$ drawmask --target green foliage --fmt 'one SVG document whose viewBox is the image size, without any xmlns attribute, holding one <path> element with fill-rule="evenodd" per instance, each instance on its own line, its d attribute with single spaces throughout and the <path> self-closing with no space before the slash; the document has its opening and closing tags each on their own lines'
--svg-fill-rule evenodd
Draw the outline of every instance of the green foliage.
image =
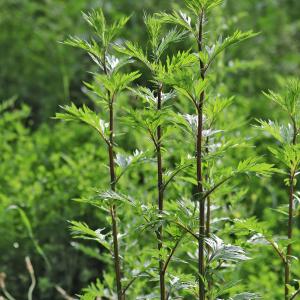
<svg viewBox="0 0 300 300">
<path fill-rule="evenodd" d="M 27 255 L 31 257 L 38 283 L 32 296 L 37 298 L 40 292 L 44 295 L 42 299 L 58 299 L 59 295 L 55 290 L 54 285 L 59 284 L 70 293 L 79 293 L 80 289 L 96 276 L 97 272 L 89 268 L 89 264 L 94 264 L 94 258 L 82 254 L 73 243 L 69 233 L 67 219 L 88 219 L 90 226 L 98 228 L 99 221 L 94 211 L 88 207 L 72 203 L 71 199 L 89 194 L 85 186 L 95 186 L 99 184 L 94 175 L 98 172 L 99 166 L 92 163 L 95 159 L 106 160 L 105 155 L 100 151 L 97 142 L 97 135 L 88 129 L 83 128 L 75 124 L 68 124 L 68 128 L 62 124 L 53 124 L 53 127 L 43 126 L 34 131 L 29 130 L 25 125 L 29 112 L 28 107 L 24 106 L 18 108 L 11 103 L 5 111 L 1 113 L 0 122 L 1 141 L 0 146 L 0 186 L 0 233 L 4 238 L 0 241 L 1 257 L 1 272 L 5 272 L 7 276 L 6 284 L 8 289 L 16 299 L 21 299 L 28 290 L 28 273 L 24 264 L 24 259 Z M 73 287 L 73 280 L 78 281 L 81 287 Z M 104 265 L 103 259 L 97 264 Z M 94 252 L 99 256 L 99 249 Z M 72 264 L 76 259 L 76 266 Z M 49 261 L 51 268 L 47 267 Z M 14 284 L 15 280 L 19 283 Z"/>
<path fill-rule="evenodd" d="M 272 91 L 267 92 L 269 93 L 264 93 L 265 96 L 272 101 L 279 105 L 282 109 L 286 111 L 292 119 L 297 119 L 299 118 L 298 113 L 299 115 L 300 101 L 300 81 L 297 79 L 292 79 L 287 81 L 284 87 L 285 91 L 284 95 L 281 95 L 276 93 Z"/>
<path fill-rule="evenodd" d="M 273 165 L 265 163 L 259 163 L 257 158 L 249 158 L 245 160 L 240 162 L 239 163 L 237 167 L 237 173 L 243 173 L 247 174 L 253 172 L 257 174 L 266 176 L 270 176 L 275 170 L 273 167 Z"/>
<path fill-rule="evenodd" d="M 110 244 L 107 240 L 107 239 L 106 235 L 102 234 L 101 232 L 105 230 L 104 228 L 95 230 L 90 229 L 88 225 L 84 223 L 75 221 L 71 221 L 70 224 L 70 229 L 72 233 L 75 238 L 90 240 L 93 240 L 98 242 L 104 247 L 109 250 L 110 250 Z"/>
<path fill-rule="evenodd" d="M 206 274 L 202 278 L 211 299 L 282 299 L 284 290 L 283 268 L 287 261 L 291 267 L 290 281 L 286 285 L 291 300 L 299 296 L 299 263 L 295 258 L 299 252 L 299 143 L 299 79 L 285 79 L 299 70 L 298 41 L 298 1 L 283 5 L 276 1 L 248 1 L 188 0 L 184 9 L 179 3 L 121 0 L 115 3 L 88 1 L 52 1 L 43 3 L 4 0 L 0 5 L 0 53 L 0 81 L 3 87 L 0 98 L 9 100 L 0 103 L 0 230 L 1 271 L 6 274 L 5 286 L 15 299 L 23 299 L 30 284 L 24 261 L 25 256 L 32 256 L 37 285 L 32 296 L 38 299 L 59 299 L 63 296 L 72 299 L 117 298 L 111 212 L 112 205 L 117 207 L 118 238 L 122 271 L 122 286 L 127 299 L 159 299 L 159 262 L 164 261 L 166 289 L 170 299 L 199 299 L 198 284 L 199 198 L 210 204 L 210 236 L 205 239 Z M 203 192 L 199 197 L 197 190 L 195 141 L 199 124 L 197 116 L 201 95 L 204 91 L 202 144 Z M 157 148 L 160 143 L 163 164 L 161 189 L 164 193 L 164 210 L 158 213 Z M 110 189 L 108 149 L 113 146 L 116 192 Z M 287 237 L 291 189 L 293 189 L 292 206 L 293 237 Z M 202 51 L 198 51 L 198 34 L 202 11 L 204 23 Z M 59 105 L 63 108 L 55 117 L 70 122 L 60 124 L 48 119 Z M 67 33 L 72 35 L 65 43 L 88 52 L 88 56 L 61 44 Z M 250 42 L 238 43 L 257 35 L 251 31 L 236 31 L 236 25 L 262 33 Z M 113 133 L 109 128 L 109 112 L 112 106 L 114 111 Z M 158 230 L 163 227 L 163 246 L 158 250 Z M 203 62 L 206 80 L 200 78 L 199 59 Z M 80 11 L 90 11 L 80 21 Z M 94 31 L 92 35 L 87 34 L 86 24 Z M 259 127 L 248 125 L 255 118 Z M 159 127 L 163 130 L 160 139 L 156 133 Z M 161 110 L 157 109 L 161 89 Z M 291 244 L 292 255 L 286 254 Z M 56 286 L 64 288 L 58 294 Z M 47 269 L 46 258 L 52 267 Z M 141 12 L 128 17 L 134 11 Z"/>
<path fill-rule="evenodd" d="M 93 28 L 97 35 L 98 41 L 92 39 L 90 43 L 77 37 L 71 37 L 65 41 L 65 44 L 85 50 L 91 55 L 97 59 L 102 63 L 104 69 L 104 59 L 109 46 L 113 43 L 129 19 L 129 17 L 125 17 L 121 18 L 117 21 L 112 24 L 107 24 L 107 20 L 106 20 L 102 10 L 99 9 L 87 14 L 84 13 L 83 16 L 87 23 Z"/>
<path fill-rule="evenodd" d="M 284 164 L 287 168 L 291 169 L 295 173 L 298 171 L 300 162 L 300 145 L 285 145 L 281 150 L 279 147 L 279 149 L 271 147 L 269 149 L 276 159 Z"/>
<path fill-rule="evenodd" d="M 229 47 L 236 44 L 240 42 L 256 36 L 257 34 L 252 31 L 242 32 L 238 30 L 231 34 L 233 35 L 227 37 L 223 40 L 218 40 L 218 42 L 209 49 L 208 47 L 207 52 L 207 57 L 203 57 L 203 54 L 201 57 L 206 64 L 205 69 L 207 69 L 210 64 L 215 60 L 217 56 Z"/>
<path fill-rule="evenodd" d="M 206 242 L 209 247 L 211 251 L 211 252 L 208 258 L 208 263 L 212 263 L 215 261 L 222 261 L 226 262 L 230 261 L 235 262 L 239 261 L 248 260 L 249 258 L 241 247 L 230 245 L 226 245 L 221 239 L 216 236 L 212 236 L 211 238 L 206 238 Z"/>
<path fill-rule="evenodd" d="M 88 125 L 97 130 L 98 133 L 100 134 L 104 141 L 108 142 L 108 128 L 107 130 L 108 125 L 107 123 L 99 118 L 96 113 L 95 113 L 86 106 L 81 107 L 83 108 L 78 108 L 73 104 L 70 106 L 61 107 L 67 112 L 65 113 L 57 113 L 56 116 L 57 119 L 61 119 L 67 121 L 80 121 Z"/>
<path fill-rule="evenodd" d="M 104 296 L 104 290 L 103 286 L 100 281 L 99 279 L 95 282 L 97 283 L 91 283 L 87 288 L 83 289 L 83 293 L 84 293 L 80 298 L 80 299 L 87 300 L 92 300 L 98 297 L 100 297 Z"/>
</svg>

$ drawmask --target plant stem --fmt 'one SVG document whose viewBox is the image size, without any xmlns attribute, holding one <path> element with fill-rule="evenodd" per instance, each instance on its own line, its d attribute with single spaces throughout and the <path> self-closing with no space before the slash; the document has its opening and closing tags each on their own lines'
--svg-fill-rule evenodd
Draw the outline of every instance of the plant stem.
<svg viewBox="0 0 300 300">
<path fill-rule="evenodd" d="M 290 172 L 290 178 L 289 183 L 290 181 L 289 194 L 289 199 L 288 220 L 288 229 L 287 236 L 289 240 L 291 240 L 293 235 L 293 211 L 294 189 L 294 185 L 295 171 L 292 169 Z M 285 286 L 284 291 L 285 289 L 285 299 L 288 300 L 289 298 L 289 294 L 288 285 L 290 281 L 290 274 L 291 270 L 290 261 L 292 253 L 292 245 L 290 242 L 287 247 L 286 259 L 285 264 L 285 278 L 284 282 Z M 293 137 L 292 144 L 296 146 L 297 134 L 297 129 L 296 124 L 292 118 L 293 122 Z"/>
<path fill-rule="evenodd" d="M 289 202 L 288 223 L 288 232 L 287 236 L 289 240 L 292 239 L 293 229 L 293 209 L 294 189 L 294 175 L 293 170 L 290 175 L 290 179 L 289 198 Z M 289 299 L 288 293 L 289 294 L 288 288 L 287 284 L 288 286 L 290 279 L 290 259 L 292 252 L 292 246 L 290 243 L 287 247 L 287 256 L 285 264 L 285 299 Z"/>
<path fill-rule="evenodd" d="M 211 201 L 210 196 L 207 196 L 206 213 L 206 234 L 205 234 L 208 239 L 210 236 L 210 228 L 211 210 Z M 206 138 L 205 148 L 206 146 L 205 151 L 206 155 L 209 155 L 209 147 L 208 149 L 209 143 L 209 137 Z M 210 180 L 209 179 L 209 174 L 207 171 L 206 177 L 206 181 Z M 208 252 L 209 251 L 209 247 L 207 247 Z M 208 171 L 209 169 L 209 164 L 208 166 Z"/>
<path fill-rule="evenodd" d="M 177 249 L 180 242 L 186 233 L 184 233 L 176 242 L 169 255 L 164 265 L 163 272 L 165 273 L 172 258 L 176 250 Z"/>
<path fill-rule="evenodd" d="M 209 238 L 210 236 L 210 224 L 211 206 L 211 200 L 209 196 L 208 195 L 206 202 L 207 200 L 206 207 L 206 235 L 205 233 L 206 238 Z M 209 271 L 210 267 L 208 264 L 206 267 L 208 275 L 207 282 L 207 287 L 208 291 L 210 291 L 213 285 L 213 279 L 210 275 L 209 277 Z M 211 256 L 210 255 L 210 249 L 207 245 L 206 252 L 207 250 L 207 257 Z M 211 298 L 208 294 L 208 300 L 212 299 Z"/>
<path fill-rule="evenodd" d="M 157 128 L 157 143 L 156 147 L 157 161 L 157 177 L 158 199 L 158 211 L 160 216 L 163 212 L 164 206 L 164 194 L 163 173 L 163 169 L 161 149 L 162 145 L 161 143 L 162 133 L 162 129 L 160 124 Z M 165 281 L 164 262 L 160 257 L 159 264 L 160 287 L 160 296 L 161 300 L 165 300 L 166 296 Z M 158 87 L 157 96 L 157 110 L 160 111 L 162 107 L 162 86 L 161 83 Z M 158 236 L 158 250 L 160 251 L 163 246 L 163 228 L 161 225 L 158 229 L 157 238 Z"/>
<path fill-rule="evenodd" d="M 110 206 L 110 211 L 112 223 L 113 243 L 113 247 L 115 271 L 117 290 L 118 300 L 122 300 L 125 299 L 125 295 L 122 294 L 122 287 L 121 278 L 122 280 L 119 252 L 118 237 L 117 214 L 117 209 L 115 204 Z M 109 156 L 109 163 L 110 175 L 111 179 L 110 182 L 111 190 L 115 192 L 116 186 L 115 182 L 116 180 L 114 160 L 114 115 L 113 106 L 114 98 L 108 100 L 110 101 L 109 105 L 109 131 L 110 129 L 109 138 L 109 144 L 108 148 Z"/>
<path fill-rule="evenodd" d="M 211 202 L 210 197 L 207 197 L 206 212 L 206 232 L 205 236 L 209 238 L 210 236 L 210 224 L 211 208 Z"/>
<path fill-rule="evenodd" d="M 206 231 L 205 235 L 207 239 L 208 238 L 210 237 L 210 231 L 211 213 L 211 200 L 210 196 L 207 196 L 206 202 Z M 213 279 L 210 277 L 208 277 L 207 282 L 208 280 L 207 285 L 208 291 L 210 291 L 212 287 L 213 283 Z M 208 157 L 209 154 L 209 147 L 208 149 L 209 143 L 209 137 L 206 138 L 205 148 L 205 152 Z M 210 253 L 210 249 L 207 245 L 206 249 L 207 253 L 207 257 L 209 257 Z M 209 172 L 207 172 L 206 177 L 206 181 L 209 181 Z M 208 265 L 206 266 L 207 270 L 208 272 L 210 267 L 209 265 Z M 209 164 L 207 164 L 207 168 L 209 171 Z M 209 295 L 208 298 L 209 300 L 211 299 Z"/>
<path fill-rule="evenodd" d="M 202 156 L 201 158 L 202 151 L 202 145 L 203 123 L 203 106 L 205 98 L 205 93 L 203 89 L 200 96 L 200 99 L 197 106 L 198 123 L 197 134 L 197 143 L 196 147 L 197 155 L 197 193 L 199 204 L 199 231 L 198 254 L 198 261 L 199 283 L 199 300 L 205 300 L 205 290 L 204 277 L 205 273 L 204 256 L 204 249 L 205 227 L 205 198 L 203 198 L 203 186 L 202 161 Z M 204 13 L 205 12 L 201 11 L 200 15 L 198 37 L 198 49 L 200 53 L 203 48 L 203 29 Z M 203 81 L 205 79 L 204 64 L 200 58 L 200 74 Z"/>
<path fill-rule="evenodd" d="M 117 218 L 117 208 L 115 204 L 110 205 L 110 212 L 112 224 L 113 246 L 113 255 L 115 271 L 117 290 L 118 300 L 125 300 L 125 294 L 123 294 L 122 285 L 122 281 L 121 266 L 119 252 L 118 231 Z M 113 108 L 114 102 L 114 95 L 111 95 L 111 91 L 107 91 L 107 95 L 109 103 L 109 138 L 108 149 L 109 159 L 110 181 L 110 186 L 112 191 L 116 191 L 116 180 L 114 156 L 115 156 L 114 149 L 114 106 Z M 103 54 L 103 69 L 106 76 L 108 76 L 108 72 L 106 64 L 106 48 Z"/>
</svg>

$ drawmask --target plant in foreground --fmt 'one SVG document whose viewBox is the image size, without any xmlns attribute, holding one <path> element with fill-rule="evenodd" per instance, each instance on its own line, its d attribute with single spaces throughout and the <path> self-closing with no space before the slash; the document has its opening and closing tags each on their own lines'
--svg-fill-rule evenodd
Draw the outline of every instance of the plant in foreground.
<svg viewBox="0 0 300 300">
<path fill-rule="evenodd" d="M 167 258 L 163 258 L 164 247 L 163 228 L 162 216 L 164 212 L 165 191 L 172 179 L 181 171 L 188 166 L 188 163 L 184 163 L 179 166 L 173 171 L 169 171 L 169 176 L 166 175 L 163 159 L 163 149 L 167 149 L 163 144 L 168 134 L 166 133 L 170 114 L 170 106 L 167 104 L 177 95 L 171 90 L 166 93 L 163 81 L 159 76 L 165 68 L 172 68 L 173 71 L 186 66 L 195 60 L 195 56 L 185 52 L 180 53 L 176 58 L 176 64 L 174 56 L 172 61 L 168 56 L 168 62 L 164 63 L 163 56 L 171 43 L 180 42 L 183 38 L 185 32 L 174 29 L 169 31 L 165 35 L 163 32 L 162 23 L 158 18 L 151 16 L 145 16 L 145 22 L 149 35 L 149 40 L 150 50 L 145 53 L 141 47 L 130 42 L 126 42 L 123 46 L 118 48 L 118 51 L 143 63 L 152 74 L 151 82 L 154 86 L 153 90 L 147 87 L 141 87 L 130 89 L 134 94 L 145 102 L 147 106 L 144 111 L 130 111 L 132 126 L 145 130 L 153 144 L 156 155 L 157 173 L 157 220 L 159 224 L 155 230 L 157 238 L 157 245 L 159 256 L 159 266 L 158 270 L 160 286 L 160 299 L 164 300 L 167 296 L 165 277 L 168 266 L 173 254 L 172 250 Z M 179 242 L 174 245 L 178 245 Z"/>
<path fill-rule="evenodd" d="M 115 283 L 111 280 L 106 279 L 110 292 L 116 288 L 118 300 L 123 300 L 128 290 L 137 279 L 143 276 L 150 278 L 142 287 L 143 297 L 147 299 L 151 297 L 163 299 L 182 296 L 189 297 L 194 296 L 201 300 L 229 297 L 235 282 L 226 282 L 220 279 L 226 268 L 237 262 L 249 259 L 242 247 L 225 243 L 216 233 L 220 227 L 211 228 L 211 201 L 217 201 L 211 197 L 217 194 L 221 200 L 228 191 L 222 189 L 228 181 L 239 175 L 247 174 L 269 175 L 273 170 L 272 165 L 261 163 L 255 157 L 240 161 L 235 168 L 227 164 L 223 157 L 231 150 L 241 145 L 235 138 L 225 140 L 225 131 L 216 128 L 220 114 L 228 108 L 233 99 L 215 95 L 213 77 L 209 72 L 213 63 L 221 53 L 230 46 L 256 35 L 251 32 L 244 32 L 237 31 L 232 35 L 211 45 L 206 36 L 205 31 L 206 17 L 223 1 L 215 0 L 188 0 L 187 6 L 190 16 L 182 12 L 160 13 L 152 17 L 146 16 L 145 20 L 149 34 L 150 56 L 140 47 L 130 42 L 116 46 L 114 42 L 121 29 L 129 18 L 124 18 L 108 26 L 101 10 L 83 16 L 94 29 L 98 40 L 93 39 L 89 42 L 78 38 L 70 38 L 65 44 L 85 49 L 103 73 L 94 75 L 94 83 L 85 85 L 98 97 L 98 103 L 106 108 L 108 122 L 100 118 L 98 114 L 87 107 L 78 108 L 74 105 L 62 107 L 66 113 L 57 113 L 56 118 L 69 121 L 76 120 L 87 124 L 96 130 L 107 146 L 110 175 L 110 190 L 93 199 L 84 199 L 78 200 L 106 210 L 111 215 L 112 240 L 107 239 L 109 235 L 102 229 L 93 230 L 84 223 L 72 221 L 71 228 L 76 237 L 95 240 L 111 252 L 115 268 Z M 147 132 L 153 145 L 156 160 L 157 186 L 157 200 L 155 206 L 122 194 L 116 188 L 119 180 L 131 163 L 138 162 L 143 156 L 139 151 L 129 158 L 116 153 L 115 107 L 117 96 L 141 75 L 138 71 L 127 74 L 120 73 L 120 67 L 129 62 L 132 57 L 141 62 L 151 71 L 151 87 L 130 88 L 132 92 L 147 103 L 144 110 L 129 111 L 125 118 L 129 123 L 142 128 Z M 152 228 L 156 235 L 157 243 L 157 251 L 152 251 L 150 255 L 158 260 L 158 268 L 153 267 L 152 261 L 142 260 L 142 270 L 129 270 L 135 273 L 131 279 L 125 278 L 124 257 L 129 253 L 120 253 L 120 224 L 117 210 L 119 203 L 129 203 L 143 223 L 142 229 Z M 167 125 L 171 123 L 184 130 L 192 142 L 182 145 L 186 152 L 180 156 L 180 163 L 171 171 L 166 171 L 167 160 L 163 155 L 167 136 L 174 131 Z M 171 56 L 164 54 L 171 42 L 180 42 L 185 36 L 191 36 L 196 49 L 178 52 Z M 173 189 L 171 195 L 176 199 L 165 202 L 165 189 L 176 178 L 193 183 L 195 192 L 191 198 L 190 189 Z M 97 296 L 113 297 L 113 293 L 107 293 L 100 281 L 86 289 Z M 185 99 L 189 101 L 195 111 L 195 115 L 179 113 L 182 107 L 187 107 Z M 248 292 L 237 294 L 229 299 L 254 299 L 256 295 Z M 182 28 L 182 32 L 175 28 L 165 34 L 161 23 L 170 23 Z M 159 286 L 149 295 L 143 295 L 152 290 L 152 283 L 157 281 L 158 276 Z M 176 106 L 167 105 L 166 100 L 179 99 Z M 119 58 L 111 53 L 116 50 L 129 58 Z M 141 247 L 149 250 L 142 240 L 137 239 Z M 170 269 L 171 260 L 178 264 L 177 268 Z M 194 144 L 192 151 L 189 146 Z M 175 257 L 176 251 L 179 257 Z"/>
<path fill-rule="evenodd" d="M 122 60 L 111 54 L 113 44 L 121 30 L 130 18 L 124 17 L 110 25 L 107 23 L 102 11 L 100 10 L 87 14 L 83 14 L 85 19 L 95 32 L 97 40 L 93 39 L 89 42 L 76 37 L 72 37 L 65 42 L 65 44 L 83 49 L 87 52 L 102 72 L 94 74 L 94 84 L 86 84 L 86 86 L 98 96 L 99 103 L 103 105 L 107 111 L 107 121 L 99 118 L 97 114 L 90 110 L 86 105 L 82 108 L 78 108 L 74 105 L 62 107 L 66 112 L 56 114 L 56 118 L 69 121 L 71 120 L 80 121 L 87 124 L 96 130 L 107 146 L 109 161 L 110 182 L 109 201 L 108 209 L 111 217 L 112 243 L 113 247 L 111 254 L 114 262 L 116 286 L 118 300 L 124 299 L 125 295 L 122 284 L 121 256 L 119 252 L 119 236 L 117 206 L 115 202 L 117 183 L 119 179 L 116 174 L 115 135 L 116 137 L 115 124 L 115 107 L 118 94 L 128 87 L 130 83 L 140 76 L 138 72 L 134 72 L 126 74 L 120 73 L 119 69 L 130 61 L 128 60 Z M 72 222 L 71 227 L 74 233 L 79 236 L 84 237 L 86 234 L 98 241 L 102 239 L 102 244 L 110 250 L 110 247 L 101 231 L 95 232 L 91 230 L 84 224 L 76 222 Z"/>
<path fill-rule="evenodd" d="M 232 170 L 215 166 L 218 159 L 225 153 L 226 147 L 230 148 L 230 140 L 226 146 L 218 148 L 214 142 L 222 131 L 218 129 L 214 128 L 218 115 L 232 102 L 232 98 L 228 99 L 213 96 L 213 82 L 209 72 L 212 65 L 219 55 L 230 46 L 242 41 L 250 38 L 256 35 L 252 31 L 246 32 L 236 31 L 233 35 L 226 38 L 224 40 L 220 39 L 214 44 L 208 41 L 207 35 L 205 31 L 206 19 L 214 7 L 221 5 L 222 1 L 213 1 L 200 0 L 198 1 L 187 1 L 187 8 L 190 15 L 184 13 L 175 11 L 171 14 L 163 13 L 158 14 L 161 20 L 184 28 L 192 37 L 197 47 L 196 55 L 198 67 L 195 63 L 191 71 L 182 71 L 177 73 L 172 70 L 163 75 L 164 80 L 169 84 L 173 86 L 177 92 L 192 103 L 196 111 L 196 115 L 185 117 L 192 129 L 196 147 L 196 180 L 197 184 L 195 196 L 198 204 L 198 233 L 197 237 L 198 247 L 198 298 L 202 300 L 207 298 L 212 299 L 217 296 L 212 285 L 212 279 L 209 274 L 213 274 L 214 270 L 210 270 L 211 265 L 210 256 L 215 255 L 209 251 L 213 250 L 212 243 L 220 244 L 217 237 L 210 237 L 211 197 L 214 191 L 222 186 L 230 179 L 239 174 L 253 172 L 263 174 L 268 174 L 272 169 L 270 165 L 264 164 L 257 164 L 256 159 L 249 159 L 239 164 L 237 170 Z M 237 255 L 235 260 L 245 259 Z M 217 177 L 219 180 L 215 182 Z"/>
</svg>

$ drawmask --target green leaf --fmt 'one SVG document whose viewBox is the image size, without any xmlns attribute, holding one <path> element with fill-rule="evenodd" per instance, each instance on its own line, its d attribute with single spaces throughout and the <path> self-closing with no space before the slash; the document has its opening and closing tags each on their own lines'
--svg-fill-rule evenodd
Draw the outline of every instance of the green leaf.
<svg viewBox="0 0 300 300">
<path fill-rule="evenodd" d="M 235 262 L 242 261 L 250 259 L 249 258 L 241 247 L 232 245 L 226 244 L 221 239 L 214 235 L 213 234 L 211 238 L 206 238 L 205 241 L 208 246 L 209 246 L 210 250 L 208 259 L 210 264 L 211 262 L 220 260 L 225 261 Z"/>
<path fill-rule="evenodd" d="M 166 109 L 159 110 L 155 110 L 146 109 L 142 110 L 127 110 L 127 115 L 125 120 L 123 121 L 127 124 L 136 128 L 140 128 L 144 129 L 147 133 L 152 142 L 157 143 L 156 132 L 158 126 L 163 124 L 167 122 L 168 112 Z"/>
<path fill-rule="evenodd" d="M 107 234 L 102 234 L 102 233 L 105 229 L 105 228 L 94 230 L 91 229 L 87 224 L 83 222 L 73 221 L 69 221 L 70 225 L 70 229 L 74 238 L 76 238 L 88 240 L 93 240 L 98 242 L 99 243 L 108 250 L 111 251 L 110 243 L 107 239 Z"/>
<path fill-rule="evenodd" d="M 146 87 L 138 87 L 130 90 L 137 96 L 148 103 L 152 108 L 157 109 L 157 96 L 155 93 L 155 91 L 153 91 Z M 171 91 L 167 93 L 161 93 L 161 103 L 162 105 L 167 101 L 174 98 L 176 95 L 177 94 L 173 91 Z"/>
<path fill-rule="evenodd" d="M 76 37 L 70 36 L 68 39 L 63 42 L 66 46 L 67 45 L 74 47 L 79 48 L 88 52 L 96 63 L 101 66 L 103 65 L 103 61 L 102 61 L 104 53 L 103 50 L 93 38 L 90 42 L 89 42 L 85 40 L 78 37 Z"/>
<path fill-rule="evenodd" d="M 282 95 L 269 90 L 268 93 L 264 93 L 265 96 L 272 101 L 276 103 L 294 119 L 295 119 L 296 115 L 299 114 L 300 108 L 300 80 L 298 79 L 293 79 L 285 81 L 284 91 Z"/>
<path fill-rule="evenodd" d="M 106 20 L 103 12 L 102 9 L 96 9 L 98 10 L 93 10 L 90 12 L 86 13 L 82 13 L 83 17 L 88 24 L 93 27 L 96 32 L 101 35 L 105 33 L 107 24 L 106 25 Z"/>
<path fill-rule="evenodd" d="M 180 72 L 184 71 L 181 69 L 192 66 L 199 61 L 195 53 L 190 53 L 190 51 L 178 51 L 175 55 L 169 56 L 167 56 L 166 63 L 165 65 L 161 66 L 161 72 L 163 72 L 162 76 L 166 76 L 167 75 L 169 76 L 175 72 Z"/>
<path fill-rule="evenodd" d="M 191 19 L 189 16 L 182 12 L 179 12 L 173 11 L 172 14 L 164 13 L 157 13 L 154 15 L 162 21 L 162 22 L 178 25 L 188 31 L 192 33 L 194 33 L 194 29 L 192 28 Z"/>
<path fill-rule="evenodd" d="M 271 153 L 280 161 L 291 170 L 295 173 L 298 171 L 300 162 L 300 145 L 285 144 L 282 148 L 278 148 L 270 147 L 268 148 Z"/>
<path fill-rule="evenodd" d="M 160 34 L 161 28 L 161 21 L 157 18 L 153 16 L 147 15 L 145 15 L 144 18 L 144 22 L 147 28 L 150 40 L 151 47 L 153 51 L 158 48 Z"/>
<path fill-rule="evenodd" d="M 83 289 L 83 295 L 81 295 L 80 299 L 83 300 L 95 300 L 96 298 L 100 298 L 104 296 L 104 287 L 102 283 L 101 283 L 99 279 L 98 280 L 97 278 L 96 283 L 91 283 L 88 287 Z"/>
<path fill-rule="evenodd" d="M 226 49 L 231 46 L 240 42 L 256 36 L 259 33 L 255 33 L 252 31 L 242 32 L 238 30 L 233 33 L 233 35 L 227 37 L 223 40 L 219 38 L 218 42 L 209 49 L 207 47 L 207 49 L 209 53 L 209 59 L 205 67 L 206 70 L 215 59 L 216 57 Z"/>
<path fill-rule="evenodd" d="M 256 218 L 254 217 L 246 219 L 240 220 L 242 219 L 235 219 L 234 222 L 234 227 L 237 232 L 242 233 L 248 234 L 250 232 L 254 233 L 258 233 L 264 236 L 268 235 L 267 224 L 263 222 L 258 222 Z"/>
<path fill-rule="evenodd" d="M 150 70 L 153 70 L 153 67 L 151 63 L 148 59 L 146 55 L 143 50 L 139 46 L 134 44 L 134 43 L 128 41 L 122 46 L 115 46 L 115 49 L 119 52 L 129 56 L 130 57 L 138 60 L 145 64 Z"/>
<path fill-rule="evenodd" d="M 132 82 L 141 76 L 141 74 L 137 71 L 136 71 L 129 73 L 125 74 L 119 73 L 114 73 L 110 75 L 112 76 L 107 76 L 104 74 L 96 74 L 95 76 L 95 80 L 98 85 L 102 85 L 104 89 L 110 92 L 112 98 L 116 96 L 119 93 L 128 88 L 131 82 Z"/>
<path fill-rule="evenodd" d="M 66 113 L 57 113 L 55 117 L 55 119 L 59 119 L 67 121 L 80 121 L 88 125 L 97 130 L 97 131 L 106 143 L 108 143 L 107 131 L 108 125 L 105 121 L 101 120 L 97 114 L 84 105 L 83 106 L 82 108 L 77 108 L 73 103 L 69 106 L 68 105 L 61 107 Z"/>
<path fill-rule="evenodd" d="M 254 173 L 258 175 L 269 176 L 273 173 L 278 171 L 278 170 L 274 168 L 274 165 L 266 163 L 258 163 L 259 159 L 254 157 L 255 158 L 249 158 L 243 161 L 239 162 L 238 166 L 235 172 L 238 173 L 242 173 L 246 174 L 250 173 Z"/>
<path fill-rule="evenodd" d="M 133 60 L 132 60 L 127 57 L 125 57 L 119 58 L 113 55 L 111 55 L 107 53 L 105 57 L 105 61 L 106 65 L 105 65 L 107 73 L 111 75 L 111 74 L 115 73 L 120 70 L 119 69 L 128 64 L 133 62 Z M 104 71 L 105 71 L 103 66 L 100 65 L 101 69 Z"/>
<path fill-rule="evenodd" d="M 154 55 L 156 58 L 156 60 L 158 60 L 166 50 L 171 43 L 176 43 L 182 40 L 185 34 L 185 32 L 180 32 L 175 29 L 172 29 L 162 38 L 157 47 L 157 48 L 154 49 Z"/>
<path fill-rule="evenodd" d="M 83 16 L 89 25 L 93 27 L 97 34 L 100 40 L 101 44 L 104 48 L 107 48 L 112 41 L 116 38 L 122 29 L 126 24 L 130 18 L 131 17 L 123 17 L 118 20 L 116 20 L 113 24 L 109 25 L 106 20 L 102 10 L 100 9 L 96 9 L 98 10 L 93 10 L 87 14 L 83 13 Z"/>
<path fill-rule="evenodd" d="M 185 2 L 188 8 L 197 16 L 199 16 L 200 12 L 206 12 L 206 13 L 210 10 L 222 4 L 223 2 L 223 0 L 185 0 Z"/>
<path fill-rule="evenodd" d="M 207 78 L 203 80 L 202 78 L 194 78 L 194 74 L 193 76 L 190 72 L 181 72 L 181 74 L 174 74 L 174 76 L 169 80 L 169 84 L 171 84 L 177 92 L 183 96 L 188 99 L 195 105 L 197 103 L 201 93 L 206 90 L 209 85 L 209 79 Z"/>
<path fill-rule="evenodd" d="M 135 150 L 133 153 L 133 155 L 125 155 L 118 153 L 116 155 L 115 162 L 117 165 L 118 166 L 116 171 L 117 175 L 117 177 L 116 182 L 120 181 L 119 180 L 125 173 L 128 169 L 138 164 L 147 160 L 146 153 L 142 152 L 144 151 Z"/>
<path fill-rule="evenodd" d="M 170 182 L 179 174 L 184 170 L 192 165 L 194 165 L 193 164 L 195 160 L 194 158 L 189 158 L 185 161 L 184 161 L 173 170 L 169 170 L 164 173 L 163 175 L 164 185 L 164 190 Z"/>
<path fill-rule="evenodd" d="M 257 120 L 260 124 L 260 128 L 265 131 L 271 135 L 280 142 L 283 143 L 289 143 L 292 141 L 293 137 L 293 128 L 289 123 L 287 126 L 281 125 L 277 123 L 270 120 L 269 121 Z"/>
<path fill-rule="evenodd" d="M 101 200 L 107 201 L 110 205 L 116 202 L 120 202 L 134 206 L 135 204 L 135 202 L 133 198 L 129 196 L 110 190 L 106 191 L 100 191 L 97 193 L 97 197 Z"/>
<path fill-rule="evenodd" d="M 210 122 L 210 125 L 213 125 L 215 122 L 219 114 L 220 114 L 229 106 L 230 106 L 234 99 L 234 97 L 226 98 L 221 98 L 219 97 L 209 102 L 204 107 L 204 112 L 208 120 L 209 118 Z"/>
</svg>

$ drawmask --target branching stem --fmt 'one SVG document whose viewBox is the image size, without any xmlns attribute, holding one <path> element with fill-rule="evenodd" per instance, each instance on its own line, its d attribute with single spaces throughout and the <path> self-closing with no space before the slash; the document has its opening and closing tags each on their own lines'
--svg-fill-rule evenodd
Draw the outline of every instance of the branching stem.
<svg viewBox="0 0 300 300">
<path fill-rule="evenodd" d="M 168 258 L 167 258 L 162 271 L 163 271 L 164 275 L 172 258 L 175 253 L 178 246 L 180 242 L 186 233 L 184 233 L 176 242 L 169 255 Z"/>
</svg>

